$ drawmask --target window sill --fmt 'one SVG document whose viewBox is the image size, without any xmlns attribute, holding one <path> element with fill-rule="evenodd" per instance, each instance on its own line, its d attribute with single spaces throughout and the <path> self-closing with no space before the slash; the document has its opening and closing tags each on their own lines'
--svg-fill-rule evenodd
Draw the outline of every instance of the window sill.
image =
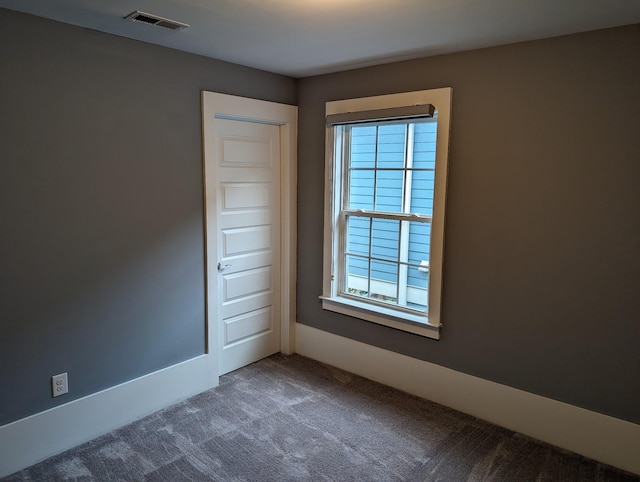
<svg viewBox="0 0 640 482">
<path fill-rule="evenodd" d="M 372 309 L 370 304 L 364 303 L 346 298 L 332 298 L 321 296 L 322 304 L 322 308 L 326 310 L 335 312 L 400 330 L 437 340 L 440 338 L 440 327 L 428 324 L 424 319 L 424 317 L 407 313 L 400 314 L 395 310 L 383 307 L 376 307 Z"/>
</svg>

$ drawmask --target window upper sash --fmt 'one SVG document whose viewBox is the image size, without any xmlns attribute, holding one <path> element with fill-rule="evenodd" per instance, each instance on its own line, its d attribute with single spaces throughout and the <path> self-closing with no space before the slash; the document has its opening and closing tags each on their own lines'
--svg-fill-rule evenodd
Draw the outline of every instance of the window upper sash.
<svg viewBox="0 0 640 482">
<path fill-rule="evenodd" d="M 398 121 L 407 122 L 413 119 L 421 119 L 433 117 L 436 108 L 431 104 L 421 104 L 417 105 L 389 108 L 340 113 L 327 115 L 326 119 L 328 128 L 342 125 L 378 122 L 383 121 L 387 122 Z"/>
</svg>

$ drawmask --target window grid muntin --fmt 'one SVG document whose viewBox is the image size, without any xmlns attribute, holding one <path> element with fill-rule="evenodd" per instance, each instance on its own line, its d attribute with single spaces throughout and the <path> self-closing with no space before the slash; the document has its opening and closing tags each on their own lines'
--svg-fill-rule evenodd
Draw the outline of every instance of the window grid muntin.
<svg viewBox="0 0 640 482">
<path fill-rule="evenodd" d="M 367 127 L 375 127 L 374 156 L 373 167 L 352 167 L 352 125 L 341 126 L 343 142 L 341 152 L 344 184 L 342 191 L 340 221 L 341 254 L 339 259 L 341 266 L 338 286 L 340 294 L 362 300 L 362 296 L 355 296 L 348 291 L 349 270 L 348 257 L 367 259 L 367 293 L 366 302 L 381 303 L 378 299 L 371 298 L 374 262 L 388 262 L 390 260 L 373 256 L 373 218 L 397 220 L 399 232 L 397 246 L 398 257 L 394 262 L 397 268 L 395 284 L 395 303 L 381 302 L 386 305 L 392 304 L 395 308 L 412 312 L 427 312 L 428 303 L 421 309 L 412 308 L 400 303 L 407 303 L 408 277 L 409 268 L 421 269 L 421 264 L 409 263 L 408 252 L 410 222 L 431 222 L 432 215 L 411 213 L 411 201 L 413 186 L 408 187 L 408 182 L 412 181 L 414 171 L 434 172 L 436 168 L 413 168 L 414 132 L 416 122 L 396 121 L 371 123 Z M 394 124 L 404 125 L 403 162 L 402 168 L 392 167 L 380 167 L 379 147 L 380 137 L 380 127 Z M 400 212 L 389 212 L 375 209 L 377 205 L 378 192 L 377 185 L 379 177 L 376 173 L 385 171 L 402 172 L 401 207 Z M 372 209 L 351 209 L 352 171 L 368 171 L 373 173 L 373 192 Z M 347 218 L 351 216 L 369 217 L 368 258 L 359 253 L 352 252 L 347 249 L 349 233 Z M 403 236 L 407 236 L 405 250 L 402 249 Z M 400 254 L 406 250 L 405 257 Z"/>
<path fill-rule="evenodd" d="M 343 130 L 342 159 L 343 177 L 344 181 L 343 188 L 343 195 L 341 201 L 341 211 L 352 211 L 356 209 L 350 206 L 351 200 L 350 188 L 352 179 L 351 172 L 356 171 L 364 172 L 368 171 L 373 172 L 373 199 L 372 203 L 373 209 L 357 209 L 358 211 L 377 213 L 399 214 L 403 213 L 408 214 L 412 212 L 407 204 L 406 197 L 411 203 L 412 189 L 407 189 L 408 179 L 407 172 L 431 172 L 435 174 L 435 161 L 433 168 L 416 168 L 407 166 L 407 159 L 412 160 L 415 142 L 410 137 L 409 131 L 415 129 L 415 125 L 434 121 L 437 115 L 432 119 L 426 119 L 422 121 L 394 121 L 369 123 L 365 125 L 372 127 L 376 127 L 374 161 L 374 167 L 351 167 L 351 154 L 350 150 L 352 138 L 351 132 L 354 127 L 361 127 L 357 125 L 347 125 L 338 127 Z M 379 126 L 402 124 L 408 126 L 405 130 L 404 157 L 403 168 L 379 167 L 379 150 L 378 146 L 379 134 Z M 376 209 L 378 192 L 377 193 L 378 172 L 395 172 L 402 172 L 402 186 L 401 207 L 400 211 L 387 211 Z M 427 215 L 427 213 L 411 213 L 417 215 Z"/>
<path fill-rule="evenodd" d="M 417 307 L 408 306 L 409 302 L 405 300 L 405 304 L 400 303 L 402 285 L 405 289 L 405 297 L 408 288 L 423 289 L 417 285 L 408 285 L 408 275 L 405 283 L 401 283 L 400 275 L 402 267 L 406 267 L 407 271 L 412 268 L 419 270 L 425 267 L 418 263 L 400 260 L 400 246 L 398 246 L 398 258 L 393 261 L 388 258 L 373 256 L 373 221 L 374 217 L 362 212 L 352 214 L 340 213 L 340 223 L 344 234 L 341 238 L 344 244 L 340 258 L 341 269 L 339 291 L 342 296 L 384 306 L 392 306 L 396 309 L 410 313 L 426 313 L 428 309 L 427 295 L 424 304 Z M 383 284 L 390 281 L 374 278 L 373 262 L 394 264 L 397 268 L 395 284 L 395 301 L 386 301 L 372 297 L 372 280 Z M 367 255 L 349 250 L 347 244 L 349 224 L 348 220 L 349 216 L 369 218 L 369 238 Z M 362 296 L 349 292 L 348 279 L 352 275 L 349 271 L 349 258 L 359 258 L 367 261 L 367 284 L 366 295 Z M 399 220 L 398 245 L 401 241 L 403 229 L 410 230 L 410 222 Z M 431 219 L 420 219 L 412 221 L 431 225 Z M 428 270 L 425 276 L 427 276 L 426 292 L 428 293 Z"/>
</svg>

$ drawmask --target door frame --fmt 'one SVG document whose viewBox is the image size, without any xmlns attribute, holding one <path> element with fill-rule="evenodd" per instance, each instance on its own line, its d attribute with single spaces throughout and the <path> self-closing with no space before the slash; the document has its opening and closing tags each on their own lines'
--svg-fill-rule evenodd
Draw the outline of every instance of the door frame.
<svg viewBox="0 0 640 482">
<path fill-rule="evenodd" d="M 202 109 L 204 230 L 206 307 L 205 313 L 206 339 L 206 354 L 210 361 L 210 381 L 217 385 L 221 352 L 219 352 L 219 337 L 218 300 L 214 282 L 210 282 L 213 276 L 218 276 L 215 227 L 216 221 L 215 164 L 214 166 L 215 119 L 220 118 L 265 123 L 280 127 L 280 176 L 281 198 L 280 208 L 281 270 L 281 337 L 280 344 L 282 354 L 293 354 L 295 345 L 296 283 L 296 185 L 297 147 L 297 106 L 289 105 L 202 90 L 201 102 Z"/>
</svg>

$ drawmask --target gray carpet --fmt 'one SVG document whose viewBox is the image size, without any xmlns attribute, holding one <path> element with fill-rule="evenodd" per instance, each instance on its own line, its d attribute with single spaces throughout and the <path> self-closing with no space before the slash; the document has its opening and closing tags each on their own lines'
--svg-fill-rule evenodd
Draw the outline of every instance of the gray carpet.
<svg viewBox="0 0 640 482">
<path fill-rule="evenodd" d="M 276 355 L 222 377 L 220 386 L 6 478 L 5 481 L 95 480 L 108 481 L 447 481 L 640 481 L 638 477 L 552 447 L 452 410 L 296 355 L 290 356 Z"/>
</svg>

